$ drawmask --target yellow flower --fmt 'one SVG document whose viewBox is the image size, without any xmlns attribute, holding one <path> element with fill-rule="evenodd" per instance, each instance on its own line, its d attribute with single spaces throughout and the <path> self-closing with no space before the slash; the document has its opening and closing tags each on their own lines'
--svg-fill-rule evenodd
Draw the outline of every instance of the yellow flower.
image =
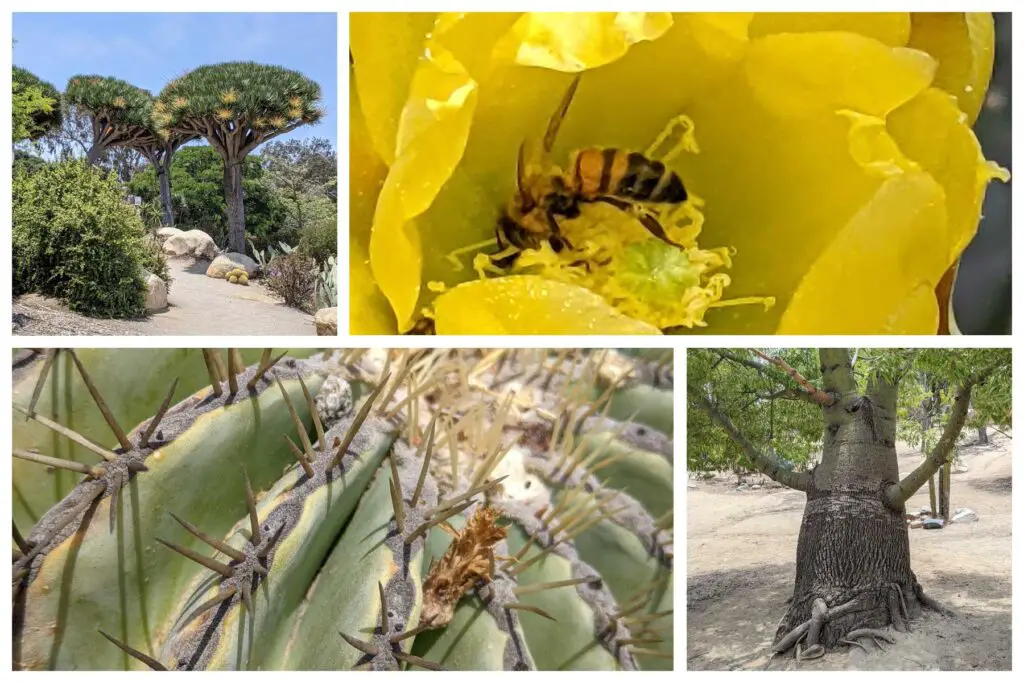
<svg viewBox="0 0 1024 683">
<path fill-rule="evenodd" d="M 350 31 L 354 90 L 351 100 L 351 331 L 356 334 L 408 331 L 424 314 L 433 318 L 438 333 L 656 333 L 663 329 L 725 333 L 935 333 L 939 319 L 936 286 L 975 234 L 986 183 L 1006 174 L 986 162 L 970 129 L 988 88 L 994 41 L 991 14 L 532 14 L 464 14 L 352 14 Z M 557 251 L 545 243 L 521 253 L 513 265 L 499 269 L 489 260 L 497 220 L 516 190 L 516 154 L 523 140 L 538 140 L 576 73 L 581 81 L 552 150 L 550 163 L 565 168 L 571 151 L 594 146 L 649 152 L 682 176 L 692 200 L 656 215 L 677 248 L 651 237 L 632 214 L 596 204 L 583 204 L 581 216 L 558 222 L 571 247 Z"/>
<path fill-rule="evenodd" d="M 233 87 L 224 92 L 220 94 L 220 101 L 224 104 L 228 105 L 233 103 L 238 100 L 238 93 Z"/>
</svg>

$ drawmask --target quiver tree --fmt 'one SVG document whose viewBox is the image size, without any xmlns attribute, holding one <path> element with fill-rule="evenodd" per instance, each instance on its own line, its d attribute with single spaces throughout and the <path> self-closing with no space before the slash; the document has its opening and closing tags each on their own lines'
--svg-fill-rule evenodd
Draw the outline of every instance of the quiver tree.
<svg viewBox="0 0 1024 683">
<path fill-rule="evenodd" d="M 12 66 L 12 99 L 13 143 L 25 140 L 36 140 L 62 124 L 61 95 L 53 85 L 40 79 L 32 73 L 20 67 Z"/>
<path fill-rule="evenodd" d="M 279 67 L 246 62 L 233 62 L 200 67 L 169 83 L 158 96 L 154 111 L 154 120 L 165 135 L 195 135 L 205 137 L 224 160 L 224 188 L 228 217 L 228 247 L 230 251 L 245 253 L 245 225 L 242 176 L 242 165 L 247 155 L 262 143 L 307 124 L 316 123 L 324 113 L 318 106 L 321 94 L 319 85 L 297 72 Z"/>
<path fill-rule="evenodd" d="M 905 503 L 950 457 L 965 423 L 972 396 L 987 396 L 985 411 L 1009 419 L 1011 350 L 859 350 L 855 367 L 849 349 L 820 349 L 817 353 L 819 363 L 811 363 L 808 350 L 754 351 L 692 350 L 688 364 L 688 453 L 708 448 L 692 438 L 727 439 L 741 447 L 752 466 L 783 485 L 806 493 L 806 500 L 797 548 L 795 586 L 789 607 L 778 627 L 772 648 L 776 654 L 795 649 L 798 657 L 811 658 L 865 635 L 893 641 L 888 627 L 904 632 L 925 608 L 948 611 L 924 593 L 910 566 L 909 535 L 904 521 Z M 951 406 L 942 434 L 921 464 L 901 479 L 895 447 L 898 397 L 904 381 L 914 382 L 913 373 L 922 370 L 949 379 Z M 807 472 L 799 472 L 785 456 L 809 418 L 817 423 L 822 453 L 820 462 Z M 805 416 L 793 424 L 776 424 L 771 438 L 765 438 L 763 424 L 773 402 L 800 406 Z M 690 468 L 700 465 L 688 458 Z"/>
</svg>

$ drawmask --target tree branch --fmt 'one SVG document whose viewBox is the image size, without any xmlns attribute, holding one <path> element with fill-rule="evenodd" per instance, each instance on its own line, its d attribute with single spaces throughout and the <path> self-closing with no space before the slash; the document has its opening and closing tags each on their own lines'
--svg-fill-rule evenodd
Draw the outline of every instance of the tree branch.
<svg viewBox="0 0 1024 683">
<path fill-rule="evenodd" d="M 835 396 L 816 387 L 795 369 L 779 357 L 770 357 L 756 349 L 748 349 L 752 352 L 763 359 L 783 370 L 786 374 L 800 385 L 807 394 L 810 401 L 825 407 L 833 405 L 837 400 Z"/>
<path fill-rule="evenodd" d="M 779 457 L 772 452 L 763 452 L 759 450 L 741 433 L 727 416 L 717 409 L 711 401 L 704 396 L 700 388 L 687 384 L 689 394 L 714 422 L 724 429 L 731 439 L 741 447 L 744 453 L 756 469 L 772 479 L 783 485 L 793 489 L 806 492 L 810 481 L 809 473 L 799 473 L 787 468 Z"/>
<path fill-rule="evenodd" d="M 958 389 L 953 402 L 950 415 L 939 441 L 920 465 L 898 483 L 891 484 L 884 490 L 883 499 L 888 507 L 895 510 L 902 510 L 907 500 L 933 476 L 948 459 L 966 422 L 973 387 L 982 382 L 996 369 L 993 367 L 975 374 L 965 380 Z"/>
</svg>

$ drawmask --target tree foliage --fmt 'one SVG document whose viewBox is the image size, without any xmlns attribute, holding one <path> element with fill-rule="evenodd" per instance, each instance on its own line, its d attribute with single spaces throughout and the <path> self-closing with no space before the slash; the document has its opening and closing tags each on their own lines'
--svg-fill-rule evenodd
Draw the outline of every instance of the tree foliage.
<svg viewBox="0 0 1024 683">
<path fill-rule="evenodd" d="M 30 72 L 17 66 L 12 66 L 12 141 L 16 143 L 25 140 L 36 140 L 62 124 L 61 95 L 53 85 L 40 79 Z"/>
<path fill-rule="evenodd" d="M 250 62 L 231 62 L 200 67 L 168 83 L 158 96 L 154 112 L 154 121 L 163 131 L 178 131 L 205 136 L 218 151 L 230 156 L 243 156 L 266 140 L 304 124 L 317 122 L 323 113 L 319 106 L 321 91 L 318 84 L 293 70 Z"/>
<path fill-rule="evenodd" d="M 897 436 L 914 446 L 925 440 L 927 447 L 933 446 L 946 423 L 958 387 L 966 380 L 983 376 L 983 380 L 973 387 L 972 404 L 976 420 L 987 420 L 998 426 L 1009 427 L 1011 420 L 1011 351 L 1007 349 L 858 349 L 854 354 L 854 373 L 862 392 L 874 376 L 885 378 L 899 386 Z M 702 391 L 760 451 L 773 451 L 797 470 L 813 464 L 821 449 L 824 427 L 819 410 L 798 394 L 797 385 L 786 373 L 744 349 L 692 349 L 688 355 L 688 386 Z M 692 471 L 711 471 L 750 466 L 735 442 L 695 402 L 695 396 L 688 396 L 687 463 Z M 766 355 L 781 358 L 810 382 L 820 387 L 821 370 L 817 349 L 761 349 Z M 929 399 L 932 421 L 925 430 L 921 428 L 922 403 Z"/>
</svg>

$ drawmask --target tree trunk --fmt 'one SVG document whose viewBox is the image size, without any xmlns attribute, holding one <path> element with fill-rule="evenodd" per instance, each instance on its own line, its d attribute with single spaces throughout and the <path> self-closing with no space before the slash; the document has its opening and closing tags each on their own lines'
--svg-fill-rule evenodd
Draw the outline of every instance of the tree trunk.
<svg viewBox="0 0 1024 683">
<path fill-rule="evenodd" d="M 988 445 L 989 439 L 987 432 L 987 426 L 984 424 L 978 427 L 978 441 L 979 445 Z"/>
<path fill-rule="evenodd" d="M 174 221 L 169 168 L 170 162 L 169 160 L 164 164 L 156 165 L 156 171 L 159 184 L 160 193 L 163 217 L 163 225 L 169 227 L 174 225 Z"/>
<path fill-rule="evenodd" d="M 95 166 L 100 158 L 106 151 L 106 147 L 98 144 L 93 144 L 89 149 L 86 156 L 86 161 L 88 165 Z"/>
<path fill-rule="evenodd" d="M 939 516 L 948 523 L 950 517 L 950 476 L 952 465 L 951 461 L 948 461 L 942 465 L 940 470 L 939 495 Z"/>
<path fill-rule="evenodd" d="M 936 492 L 935 477 L 934 475 L 928 480 L 929 488 L 930 516 L 935 517 L 937 513 Z"/>
<path fill-rule="evenodd" d="M 245 254 L 245 221 L 242 165 L 242 161 L 225 160 L 224 173 L 224 188 L 228 219 L 228 251 Z"/>
<path fill-rule="evenodd" d="M 846 350 L 821 350 L 827 390 L 838 391 L 843 398 L 823 410 L 826 425 L 822 461 L 812 472 L 797 547 L 795 587 L 791 604 L 778 629 L 774 649 L 783 653 L 804 637 L 803 650 L 837 647 L 850 631 L 861 628 L 884 628 L 892 623 L 899 631 L 908 628 L 909 620 L 919 616 L 921 590 L 910 567 L 909 536 L 904 520 L 905 508 L 891 509 L 881 496 L 887 484 L 899 481 L 895 442 L 897 387 L 878 380 L 869 383 L 867 396 L 858 396 Z"/>
</svg>

